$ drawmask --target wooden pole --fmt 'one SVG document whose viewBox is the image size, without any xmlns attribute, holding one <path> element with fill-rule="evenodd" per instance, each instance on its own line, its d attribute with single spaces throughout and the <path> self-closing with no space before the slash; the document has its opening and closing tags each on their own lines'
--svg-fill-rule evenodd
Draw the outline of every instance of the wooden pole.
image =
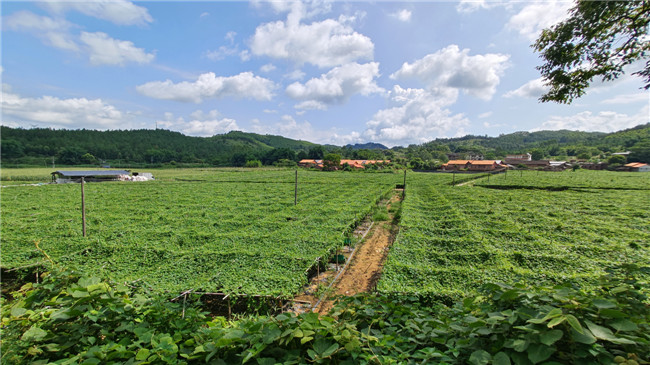
<svg viewBox="0 0 650 365">
<path fill-rule="evenodd" d="M 452 185 L 455 185 L 455 171 L 453 171 L 452 174 L 453 178 L 452 183 Z"/>
<path fill-rule="evenodd" d="M 295 173 L 295 181 L 294 198 L 294 206 L 297 205 L 297 198 L 298 180 L 298 171 L 296 168 Z"/>
<path fill-rule="evenodd" d="M 84 192 L 85 178 L 81 176 L 81 199 L 82 219 L 82 233 L 83 237 L 86 237 L 86 224 L 85 203 L 85 196 Z"/>
</svg>

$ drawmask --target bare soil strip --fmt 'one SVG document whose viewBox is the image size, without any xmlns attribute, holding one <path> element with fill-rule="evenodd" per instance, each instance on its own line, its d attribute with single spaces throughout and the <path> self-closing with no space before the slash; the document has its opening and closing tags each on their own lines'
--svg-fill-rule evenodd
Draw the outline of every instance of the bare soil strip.
<svg viewBox="0 0 650 365">
<path fill-rule="evenodd" d="M 370 292 L 374 289 L 379 278 L 390 247 L 394 241 L 398 228 L 393 222 L 393 214 L 390 210 L 391 205 L 399 200 L 402 192 L 398 191 L 386 204 L 388 215 L 386 220 L 376 221 L 363 242 L 359 243 L 353 258 L 349 265 L 327 293 L 319 292 L 319 287 L 325 288 L 338 273 L 334 271 L 323 273 L 312 281 L 305 294 L 295 298 L 302 301 L 308 301 L 315 305 L 322 293 L 328 297 L 311 311 L 321 314 L 327 313 L 332 307 L 336 296 L 350 296 L 363 292 Z"/>
</svg>

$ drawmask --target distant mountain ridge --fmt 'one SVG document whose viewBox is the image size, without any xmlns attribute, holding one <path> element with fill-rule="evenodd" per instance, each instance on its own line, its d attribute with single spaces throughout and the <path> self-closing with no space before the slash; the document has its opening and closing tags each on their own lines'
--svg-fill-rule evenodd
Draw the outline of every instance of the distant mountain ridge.
<svg viewBox="0 0 650 365">
<path fill-rule="evenodd" d="M 368 149 L 370 150 L 375 149 L 385 150 L 389 148 L 384 145 L 379 143 L 369 142 L 367 143 L 359 144 L 361 143 L 351 144 L 345 145 L 344 148 L 348 148 L 353 150 Z"/>
<path fill-rule="evenodd" d="M 160 129 L 154 130 L 113 130 L 107 131 L 85 130 L 59 130 L 43 128 L 27 129 L 0 126 L 2 162 L 29 165 L 43 165 L 43 161 L 55 157 L 59 163 L 78 164 L 93 161 L 117 161 L 134 163 L 167 163 L 174 162 L 207 164 L 217 166 L 232 166 L 250 160 L 258 159 L 267 164 L 280 159 L 299 159 L 314 151 L 339 153 L 345 158 L 380 158 L 405 157 L 409 159 L 418 157 L 424 160 L 437 159 L 450 152 L 477 152 L 501 157 L 508 153 L 530 152 L 534 149 L 542 150 L 546 155 L 577 155 L 577 151 L 588 147 L 595 151 L 615 152 L 621 150 L 632 150 L 638 156 L 650 155 L 650 122 L 632 128 L 611 133 L 570 131 L 570 130 L 526 132 L 517 132 L 494 137 L 470 135 L 458 138 L 437 139 L 418 145 L 389 148 L 379 143 L 349 144 L 343 147 L 318 144 L 275 135 L 266 135 L 237 131 L 206 137 L 191 137 L 178 132 Z M 642 160 L 646 157 L 637 157 Z"/>
</svg>

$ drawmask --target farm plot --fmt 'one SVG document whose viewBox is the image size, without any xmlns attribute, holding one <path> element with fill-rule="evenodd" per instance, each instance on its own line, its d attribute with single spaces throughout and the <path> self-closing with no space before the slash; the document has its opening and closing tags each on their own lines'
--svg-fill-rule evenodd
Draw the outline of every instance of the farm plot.
<svg viewBox="0 0 650 365">
<path fill-rule="evenodd" d="M 619 178 L 625 181 L 627 177 L 589 172 L 580 184 L 584 185 L 578 190 L 553 190 L 517 188 L 503 190 L 472 186 L 450 186 L 443 183 L 446 177 L 435 174 L 411 174 L 403 209 L 400 233 L 390 252 L 378 290 L 387 293 L 411 293 L 429 297 L 458 297 L 477 289 L 482 283 L 495 281 L 509 283 L 520 281 L 531 284 L 571 282 L 589 286 L 609 268 L 624 263 L 645 264 L 650 261 L 650 211 L 647 205 L 650 195 L 650 190 L 626 190 L 609 180 Z M 567 186 L 576 182 L 559 181 L 560 178 L 575 178 L 569 172 L 555 175 L 553 181 L 556 186 Z M 589 188 L 589 180 L 601 188 L 607 180 L 612 189 Z M 515 180 L 519 174 L 509 173 L 508 180 Z M 535 180 L 542 187 L 549 181 Z"/>
<path fill-rule="evenodd" d="M 318 257 L 324 257 L 343 243 L 345 236 L 400 179 L 399 174 L 331 173 L 299 171 L 298 205 L 294 207 L 294 171 L 242 171 L 198 173 L 186 181 L 155 181 L 143 183 L 115 182 L 86 184 L 87 238 L 81 236 L 80 188 L 78 184 L 14 187 L 2 189 L 2 268 L 7 270 L 36 264 L 72 267 L 89 274 L 103 273 L 117 282 L 140 281 L 158 291 L 177 293 L 187 290 L 231 292 L 235 293 L 289 296 L 298 292 L 307 279 L 306 274 Z"/>
</svg>

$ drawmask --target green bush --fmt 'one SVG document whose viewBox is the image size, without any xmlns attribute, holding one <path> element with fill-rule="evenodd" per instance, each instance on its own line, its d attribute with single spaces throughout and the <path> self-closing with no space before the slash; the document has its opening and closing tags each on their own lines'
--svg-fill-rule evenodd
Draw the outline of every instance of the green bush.
<svg viewBox="0 0 650 365">
<path fill-rule="evenodd" d="M 148 297 L 123 285 L 113 285 L 95 278 L 79 277 L 71 273 L 45 274 L 42 284 L 25 284 L 11 302 L 2 301 L 2 364 L 12 364 L 57 362 L 63 364 L 170 363 L 202 363 L 227 364 L 231 363 L 286 364 L 310 363 L 371 364 L 416 363 L 461 364 L 578 364 L 647 363 L 650 352 L 650 312 L 644 291 L 648 284 L 637 281 L 638 268 L 626 267 L 603 279 L 598 289 L 589 293 L 569 285 L 550 287 L 531 287 L 520 285 L 487 284 L 479 295 L 469 296 L 449 307 L 439 304 L 425 306 L 412 297 L 392 298 L 370 295 L 347 298 L 336 305 L 330 316 L 281 314 L 273 317 L 253 317 L 230 322 L 221 317 L 207 318 L 192 301 L 173 303 L 163 298 Z"/>
</svg>

